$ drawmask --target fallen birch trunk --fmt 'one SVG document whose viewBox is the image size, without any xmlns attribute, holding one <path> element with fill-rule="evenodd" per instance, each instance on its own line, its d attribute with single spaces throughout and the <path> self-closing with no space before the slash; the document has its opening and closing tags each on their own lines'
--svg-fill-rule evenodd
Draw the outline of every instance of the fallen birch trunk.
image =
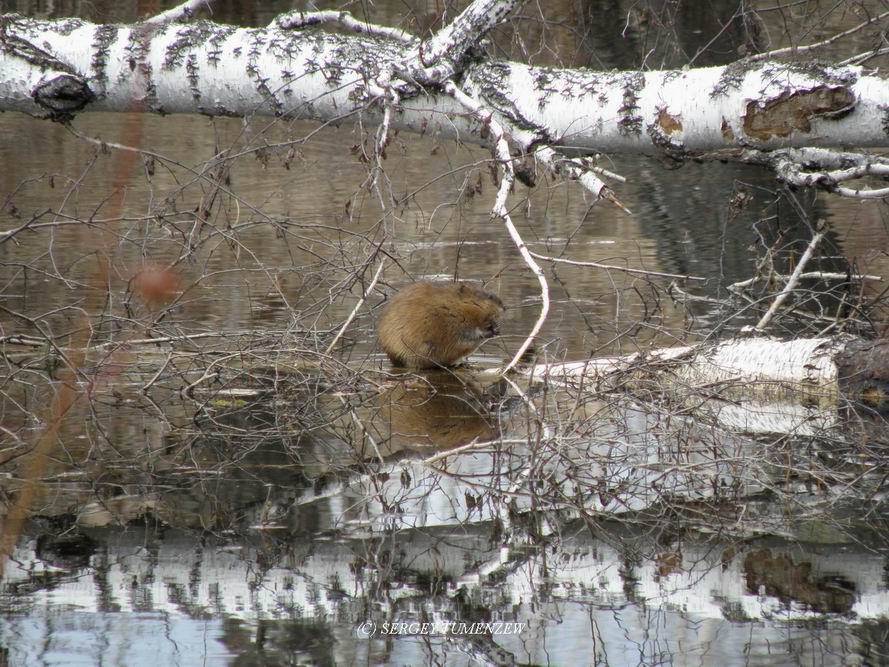
<svg viewBox="0 0 889 667">
<path fill-rule="evenodd" d="M 284 115 L 338 124 L 359 113 L 368 124 L 383 122 L 386 89 L 405 63 L 417 61 L 419 41 L 378 26 L 374 35 L 334 35 L 297 22 L 298 14 L 282 16 L 268 28 L 243 28 L 204 21 L 165 25 L 98 25 L 80 19 L 40 20 L 13 14 L 0 15 L 0 109 L 63 120 L 83 111 L 195 113 L 211 116 Z M 464 91 L 507 126 L 517 147 L 525 151 L 551 145 L 584 151 L 665 154 L 677 160 L 700 151 L 848 145 L 880 147 L 889 144 L 885 127 L 889 90 L 881 73 L 855 66 L 790 67 L 787 63 L 741 61 L 728 66 L 662 71 L 597 72 L 585 69 L 556 69 L 486 59 L 459 61 Z M 390 128 L 487 145 L 486 125 L 467 111 L 466 105 L 441 90 L 449 72 L 444 72 L 434 86 L 418 87 L 392 107 Z M 446 30 L 438 35 L 452 40 L 442 47 L 459 57 L 465 45 Z M 510 12 L 489 1 L 479 8 L 503 18 Z M 488 23 L 470 37 L 481 39 Z"/>
<path fill-rule="evenodd" d="M 782 341 L 767 338 L 733 339 L 717 343 L 662 349 L 622 356 L 553 364 L 537 364 L 524 373 L 535 381 L 563 383 L 574 386 L 595 383 L 596 388 L 631 388 L 643 385 L 665 389 L 678 386 L 689 388 L 730 390 L 759 397 L 785 395 L 790 392 L 831 400 L 841 397 L 854 398 L 878 405 L 885 401 L 889 384 L 889 343 L 846 336 Z"/>
</svg>

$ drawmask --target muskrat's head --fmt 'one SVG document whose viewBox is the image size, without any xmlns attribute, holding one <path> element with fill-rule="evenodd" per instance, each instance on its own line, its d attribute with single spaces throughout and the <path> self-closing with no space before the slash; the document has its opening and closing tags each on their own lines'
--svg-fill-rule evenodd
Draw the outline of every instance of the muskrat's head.
<svg viewBox="0 0 889 667">
<path fill-rule="evenodd" d="M 461 284 L 457 292 L 462 300 L 464 320 L 466 327 L 464 334 L 465 339 L 478 341 L 500 335 L 500 320 L 505 308 L 499 297 L 474 286 L 466 284 Z"/>
</svg>

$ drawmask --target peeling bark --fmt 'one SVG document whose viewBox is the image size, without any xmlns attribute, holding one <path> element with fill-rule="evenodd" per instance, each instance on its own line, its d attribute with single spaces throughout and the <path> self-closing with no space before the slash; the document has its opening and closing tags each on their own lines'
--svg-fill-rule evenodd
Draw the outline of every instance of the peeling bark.
<svg viewBox="0 0 889 667">
<path fill-rule="evenodd" d="M 748 136 L 761 141 L 767 141 L 775 137 L 788 137 L 794 132 L 810 133 L 812 129 L 812 122 L 816 117 L 831 118 L 840 118 L 854 109 L 855 99 L 852 91 L 844 87 L 817 86 L 811 90 L 783 94 L 777 98 L 763 103 L 752 101 L 748 103 L 743 125 Z"/>
<path fill-rule="evenodd" d="M 664 132 L 669 135 L 681 133 L 683 128 L 681 118 L 670 114 L 666 108 L 659 110 L 657 123 Z"/>
</svg>

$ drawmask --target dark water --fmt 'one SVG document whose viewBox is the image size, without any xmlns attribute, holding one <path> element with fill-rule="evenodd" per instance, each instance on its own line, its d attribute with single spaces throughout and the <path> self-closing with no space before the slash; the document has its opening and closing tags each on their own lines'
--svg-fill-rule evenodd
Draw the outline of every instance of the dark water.
<svg viewBox="0 0 889 667">
<path fill-rule="evenodd" d="M 883 664 L 888 654 L 884 423 L 879 415 L 851 412 L 833 402 L 637 395 L 527 388 L 525 401 L 513 387 L 460 372 L 466 385 L 434 376 L 394 381 L 375 344 L 374 319 L 386 295 L 421 276 L 482 281 L 509 306 L 502 334 L 475 357 L 479 366 L 495 365 L 517 349 L 538 314 L 538 285 L 489 211 L 495 191 L 484 149 L 400 134 L 390 147 L 379 191 L 367 187 L 368 167 L 357 158 L 360 131 L 287 120 L 84 114 L 72 124 L 81 135 L 149 148 L 155 161 L 102 150 L 58 125 L 6 113 L 0 119 L 0 225 L 9 231 L 47 208 L 32 230 L 0 245 L 0 336 L 33 336 L 33 346 L 5 345 L 0 387 L 0 500 L 7 518 L 33 479 L 38 490 L 5 570 L 0 591 L 0 665 L 392 664 L 799 665 Z M 576 185 L 550 180 L 512 193 L 513 216 L 530 248 L 542 254 L 703 279 L 687 280 L 547 263 L 554 307 L 535 347 L 541 361 L 578 360 L 733 334 L 760 317 L 769 300 L 746 305 L 728 299 L 727 285 L 750 278 L 768 256 L 778 271 L 791 271 L 819 219 L 829 225 L 818 268 L 887 274 L 885 206 L 787 191 L 763 170 L 731 164 L 688 164 L 677 170 L 650 158 L 615 157 L 610 167 L 629 179 L 614 188 L 631 215 L 600 201 L 594 208 Z M 785 44 L 806 14 L 762 8 L 757 36 L 732 18 L 736 4 L 561 2 L 527 6 L 518 29 L 497 32 L 499 48 L 537 63 L 605 68 L 724 64 L 753 39 Z M 811 317 L 876 297 L 882 287 L 869 285 L 856 292 L 812 281 L 796 312 L 773 323 L 775 335 L 815 335 L 833 325 Z M 3 8 L 32 15 L 128 21 L 158 9 L 157 3 L 11 3 Z M 45 343 L 50 335 L 61 347 L 91 343 L 74 396 L 38 470 L 29 467 L 30 453 L 59 414 L 65 361 Z M 424 30 L 445 3 L 351 5 L 380 23 Z M 214 4 L 215 19 L 263 26 L 291 2 Z M 388 260 L 379 283 L 330 354 L 324 351 L 375 273 L 383 250 Z M 170 266 L 158 288 L 178 295 L 168 309 L 140 285 L 140 272 Z M 862 20 L 858 14 L 818 3 L 824 35 Z M 224 192 L 194 175 L 224 150 L 231 158 L 220 177 Z M 876 325 L 852 313 L 840 328 L 868 335 Z M 869 47 L 859 35 L 849 53 Z"/>
</svg>

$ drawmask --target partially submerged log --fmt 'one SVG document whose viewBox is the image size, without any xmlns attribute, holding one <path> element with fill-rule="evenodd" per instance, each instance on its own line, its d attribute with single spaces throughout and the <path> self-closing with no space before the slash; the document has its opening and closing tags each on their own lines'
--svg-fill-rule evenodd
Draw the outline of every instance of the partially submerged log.
<svg viewBox="0 0 889 667">
<path fill-rule="evenodd" d="M 889 342 L 881 340 L 869 341 L 849 336 L 782 341 L 760 337 L 746 339 L 737 338 L 717 343 L 662 349 L 622 356 L 556 364 L 538 364 L 524 372 L 534 380 L 544 382 L 552 381 L 577 386 L 594 384 L 595 388 L 636 388 L 641 386 L 666 389 L 682 386 L 686 388 L 732 390 L 734 394 L 740 393 L 762 397 L 800 393 L 804 396 L 834 401 L 841 397 L 859 400 L 878 407 L 886 404 L 889 390 Z"/>
</svg>

